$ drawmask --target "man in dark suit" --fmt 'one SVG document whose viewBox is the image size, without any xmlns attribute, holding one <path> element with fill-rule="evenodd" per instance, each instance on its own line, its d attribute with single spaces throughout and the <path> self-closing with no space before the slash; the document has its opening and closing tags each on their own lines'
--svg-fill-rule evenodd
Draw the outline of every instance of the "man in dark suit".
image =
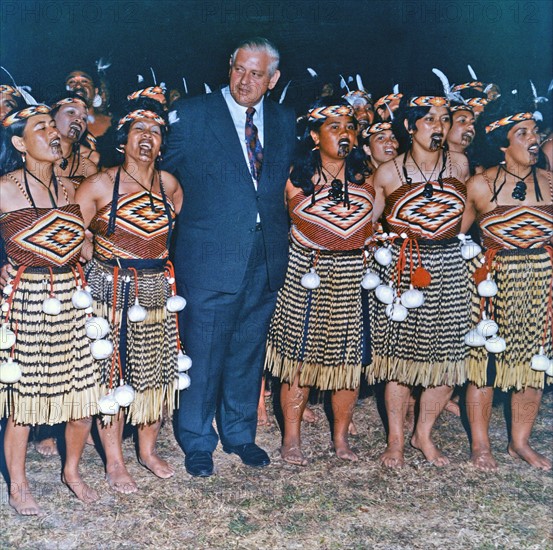
<svg viewBox="0 0 553 550">
<path fill-rule="evenodd" d="M 265 340 L 278 289 L 283 283 L 287 262 L 288 217 L 284 202 L 284 190 L 295 140 L 295 117 L 291 110 L 264 98 L 265 93 L 276 85 L 280 74 L 278 70 L 279 53 L 267 39 L 255 38 L 239 44 L 230 59 L 229 86 L 219 92 L 176 103 L 176 120 L 171 127 L 164 167 L 176 174 L 184 190 L 184 204 L 177 222 L 174 256 L 179 291 L 188 301 L 179 319 L 184 348 L 192 358 L 191 387 L 181 394 L 177 436 L 186 455 L 185 467 L 192 476 L 210 476 L 213 472 L 212 454 L 220 438 L 225 452 L 237 454 L 249 466 L 266 466 L 270 461 L 267 453 L 255 445 L 258 399 L 260 390 Z M 216 418 L 217 432 L 211 425 Z"/>
</svg>

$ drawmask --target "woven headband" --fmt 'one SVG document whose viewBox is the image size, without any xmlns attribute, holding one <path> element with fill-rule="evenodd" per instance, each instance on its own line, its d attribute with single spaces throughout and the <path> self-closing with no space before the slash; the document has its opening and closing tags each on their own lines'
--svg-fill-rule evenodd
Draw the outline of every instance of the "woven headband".
<svg viewBox="0 0 553 550">
<path fill-rule="evenodd" d="M 373 102 L 371 96 L 367 92 L 359 90 L 355 90 L 349 92 L 342 97 L 352 105 L 356 100 L 363 100 L 371 105 Z"/>
<path fill-rule="evenodd" d="M 411 107 L 421 107 L 442 106 L 449 107 L 449 101 L 445 97 L 439 96 L 415 96 L 410 99 L 408 106 Z"/>
<path fill-rule="evenodd" d="M 508 116 L 493 122 L 489 125 L 485 127 L 485 132 L 489 133 L 503 126 L 509 125 L 515 123 L 521 122 L 527 120 L 533 119 L 533 114 L 528 112 L 520 113 Z"/>
<path fill-rule="evenodd" d="M 21 97 L 21 93 L 16 88 L 9 85 L 0 85 L 0 94 L 9 94 L 13 96 L 20 97 Z"/>
<path fill-rule="evenodd" d="M 140 109 L 131 112 L 126 115 L 120 119 L 118 123 L 117 130 L 119 130 L 126 122 L 142 119 L 150 119 L 163 126 L 165 126 L 165 121 L 162 117 L 155 113 L 148 110 Z"/>
<path fill-rule="evenodd" d="M 392 130 L 392 124 L 389 122 L 379 122 L 369 126 L 369 127 L 362 132 L 362 136 L 365 138 L 371 137 L 369 136 L 388 130 Z"/>
<path fill-rule="evenodd" d="M 144 89 L 138 90 L 132 93 L 127 96 L 127 100 L 134 100 L 140 98 L 149 98 L 159 102 L 163 105 L 167 104 L 166 103 L 166 99 L 162 88 L 158 86 L 154 86 L 152 87 L 148 87 Z"/>
<path fill-rule="evenodd" d="M 483 88 L 484 86 L 482 82 L 478 81 L 473 81 L 454 86 L 451 91 L 454 92 L 472 88 Z"/>
<path fill-rule="evenodd" d="M 88 107 L 84 98 L 80 96 L 78 97 L 73 97 L 65 98 L 59 101 L 52 105 L 52 109 L 53 109 L 66 105 L 73 103 L 79 103 L 83 104 L 88 110 Z"/>
<path fill-rule="evenodd" d="M 4 119 L 2 123 L 4 127 L 8 127 L 15 123 L 19 121 L 24 120 L 36 115 L 43 114 L 49 114 L 51 110 L 48 106 L 44 105 L 34 105 L 15 112 L 11 114 Z"/>
<path fill-rule="evenodd" d="M 397 94 L 389 94 L 379 98 L 375 104 L 375 108 L 377 108 L 391 102 L 392 101 L 396 100 L 400 100 L 403 96 L 403 94 L 399 93 Z"/>
<path fill-rule="evenodd" d="M 489 100 L 485 98 L 476 97 L 474 98 L 470 98 L 466 99 L 467 106 L 468 105 L 472 107 L 478 106 L 485 107 L 489 102 Z"/>
<path fill-rule="evenodd" d="M 474 112 L 471 105 L 468 104 L 468 101 L 467 104 L 454 105 L 449 107 L 450 111 L 453 112 L 464 111 L 468 111 L 474 114 Z"/>
<path fill-rule="evenodd" d="M 331 117 L 348 116 L 353 117 L 354 113 L 353 108 L 349 105 L 333 105 L 331 106 L 323 107 L 319 107 L 312 109 L 308 111 L 308 121 L 311 122 L 318 120 L 322 120 Z"/>
</svg>

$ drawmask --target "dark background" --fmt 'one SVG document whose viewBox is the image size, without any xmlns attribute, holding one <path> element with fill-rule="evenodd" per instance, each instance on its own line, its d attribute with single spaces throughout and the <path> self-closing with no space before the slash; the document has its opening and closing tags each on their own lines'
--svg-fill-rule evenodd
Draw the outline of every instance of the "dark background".
<svg viewBox="0 0 553 550">
<path fill-rule="evenodd" d="M 282 52 L 282 77 L 274 93 L 278 96 L 288 79 L 294 80 L 286 100 L 298 108 L 311 100 L 323 80 L 338 83 L 338 74 L 349 75 L 361 74 L 366 88 L 376 98 L 390 91 L 396 81 L 401 89 L 426 83 L 435 88 L 437 81 L 430 71 L 432 67 L 441 68 L 455 84 L 471 80 L 466 65 L 470 62 L 480 80 L 499 82 L 504 89 L 527 87 L 529 77 L 537 84 L 540 95 L 544 95 L 553 73 L 552 22 L 552 0 L 517 1 L 451 0 L 218 0 L 111 0 L 3 0 L 0 7 L 1 41 L 1 62 L 13 75 L 18 83 L 31 85 L 36 99 L 45 100 L 62 92 L 65 75 L 74 68 L 95 69 L 94 61 L 103 56 L 113 63 L 107 72 L 115 102 L 117 98 L 136 88 L 136 74 L 143 74 L 146 86 L 153 84 L 149 67 L 154 67 L 159 82 L 163 81 L 170 87 L 182 85 L 182 76 L 186 77 L 190 95 L 203 93 L 205 81 L 214 89 L 226 83 L 228 57 L 238 39 L 253 35 L 263 35 L 273 40 Z M 321 77 L 318 83 L 309 77 L 305 67 L 313 67 Z M 4 72 L 0 81 L 9 82 Z"/>
</svg>

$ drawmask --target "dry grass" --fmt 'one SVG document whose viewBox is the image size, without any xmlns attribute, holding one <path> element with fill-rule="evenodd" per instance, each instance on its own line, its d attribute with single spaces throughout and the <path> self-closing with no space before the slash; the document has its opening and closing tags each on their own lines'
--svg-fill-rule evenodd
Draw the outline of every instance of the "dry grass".
<svg viewBox="0 0 553 550">
<path fill-rule="evenodd" d="M 453 461 L 449 467 L 438 469 L 426 463 L 417 451 L 407 450 L 407 467 L 400 471 L 386 471 L 377 462 L 386 438 L 373 396 L 368 398 L 356 408 L 355 418 L 360 434 L 353 443 L 361 458 L 355 465 L 338 461 L 329 449 L 328 430 L 320 406 L 316 406 L 320 420 L 313 426 L 303 424 L 305 445 L 311 463 L 306 469 L 283 464 L 278 453 L 280 437 L 277 425 L 259 430 L 258 443 L 269 451 L 274 463 L 260 471 L 243 466 L 238 458 L 217 451 L 214 456 L 218 475 L 205 479 L 191 478 L 184 469 L 182 453 L 174 440 L 170 424 L 165 426 L 160 437 L 160 453 L 177 466 L 177 473 L 171 480 L 159 481 L 136 463 L 132 439 L 125 440 L 125 453 L 140 490 L 136 495 L 122 496 L 109 490 L 103 478 L 103 466 L 96 450 L 89 446 L 85 451 L 82 473 L 102 495 L 100 501 L 88 507 L 78 502 L 59 481 L 60 458 L 43 458 L 30 447 L 27 466 L 39 501 L 48 514 L 40 519 L 18 517 L 7 504 L 6 487 L 2 487 L 0 510 L 0 548 L 95 548 L 143 548 L 336 549 L 536 549 L 553 548 L 553 476 L 511 459 L 505 452 L 507 438 L 501 405 L 494 408 L 492 423 L 494 450 L 500 466 L 498 473 L 484 474 L 467 465 L 468 447 L 466 433 L 459 419 L 446 412 L 436 431 L 436 440 Z M 533 433 L 536 448 L 552 459 L 552 431 L 553 393 L 547 393 Z"/>
</svg>

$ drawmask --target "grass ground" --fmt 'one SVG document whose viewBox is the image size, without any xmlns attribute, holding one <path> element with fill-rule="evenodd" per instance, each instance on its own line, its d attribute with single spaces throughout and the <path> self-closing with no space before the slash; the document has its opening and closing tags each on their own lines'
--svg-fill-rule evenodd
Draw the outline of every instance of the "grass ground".
<svg viewBox="0 0 553 550">
<path fill-rule="evenodd" d="M 356 407 L 355 420 L 360 435 L 352 442 L 361 459 L 355 464 L 338 461 L 329 448 L 328 428 L 321 405 L 314 407 L 320 419 L 315 425 L 303 424 L 304 446 L 311 464 L 304 469 L 283 463 L 278 452 L 280 433 L 276 424 L 259 430 L 257 442 L 271 453 L 272 465 L 260 470 L 245 467 L 236 456 L 226 455 L 219 448 L 214 455 L 218 475 L 202 479 L 189 477 L 183 466 L 183 453 L 175 442 L 170 424 L 165 425 L 160 436 L 160 453 L 177 467 L 177 474 L 169 480 L 157 480 L 136 462 L 132 438 L 125 439 L 125 456 L 141 491 L 125 496 L 112 492 L 104 480 L 103 465 L 96 449 L 86 446 L 82 469 L 84 476 L 101 495 L 101 500 L 85 507 L 60 482 L 60 457 L 44 458 L 29 446 L 28 469 L 37 499 L 47 513 L 42 519 L 18 517 L 8 505 L 6 485 L 0 488 L 0 548 L 66 549 L 81 548 L 290 549 L 503 549 L 553 549 L 553 475 L 532 468 L 506 455 L 507 438 L 501 398 L 493 410 L 492 427 L 493 449 L 500 466 L 496 473 L 482 473 L 468 464 L 468 437 L 460 419 L 445 412 L 436 429 L 436 441 L 452 460 L 449 466 L 439 470 L 424 461 L 421 454 L 409 447 L 406 456 L 408 466 L 398 471 L 386 470 L 377 462 L 386 438 L 374 396 L 369 396 Z M 533 438 L 536 449 L 553 459 L 553 392 L 547 392 L 535 426 Z"/>
</svg>

